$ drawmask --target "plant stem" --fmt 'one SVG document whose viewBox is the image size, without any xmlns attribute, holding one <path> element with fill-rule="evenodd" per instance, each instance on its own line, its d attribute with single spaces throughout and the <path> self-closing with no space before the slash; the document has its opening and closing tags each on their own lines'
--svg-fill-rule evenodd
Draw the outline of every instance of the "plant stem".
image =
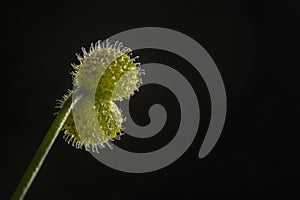
<svg viewBox="0 0 300 200">
<path fill-rule="evenodd" d="M 54 142 L 61 130 L 67 118 L 77 101 L 72 102 L 72 96 L 70 95 L 63 105 L 61 110 L 58 114 L 50 127 L 38 149 L 35 154 L 30 164 L 25 172 L 14 193 L 12 197 L 11 196 L 11 200 L 22 200 L 25 196 L 42 165 Z"/>
</svg>

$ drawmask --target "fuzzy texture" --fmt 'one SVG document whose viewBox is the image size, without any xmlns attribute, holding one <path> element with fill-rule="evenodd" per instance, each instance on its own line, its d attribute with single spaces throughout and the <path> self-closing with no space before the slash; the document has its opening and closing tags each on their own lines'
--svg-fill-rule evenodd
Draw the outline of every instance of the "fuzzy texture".
<svg viewBox="0 0 300 200">
<path fill-rule="evenodd" d="M 112 147 L 109 141 L 116 139 L 120 139 L 122 128 L 122 123 L 126 120 L 120 110 L 113 101 L 120 101 L 133 95 L 141 84 L 141 75 L 145 73 L 138 67 L 139 63 L 134 62 L 138 57 L 131 58 L 130 48 L 123 47 L 122 43 L 116 42 L 112 45 L 107 41 L 101 44 L 100 41 L 94 45 L 92 44 L 88 53 L 83 47 L 83 56 L 77 55 L 80 65 L 72 65 L 75 70 L 72 74 L 74 86 L 85 89 L 87 95 L 95 93 L 94 99 L 88 96 L 80 99 L 76 106 L 84 111 L 79 114 L 71 112 L 64 125 L 65 135 L 65 140 L 78 148 L 84 146 L 86 150 L 91 150 L 98 153 L 98 148 L 102 148 L 106 146 Z M 70 91 L 59 104 L 62 106 L 65 99 L 72 95 L 72 91 Z M 74 123 L 74 114 L 77 114 L 76 118 L 80 123 Z M 96 113 L 96 117 L 92 117 L 92 113 Z M 81 122 L 80 119 L 89 119 Z"/>
</svg>

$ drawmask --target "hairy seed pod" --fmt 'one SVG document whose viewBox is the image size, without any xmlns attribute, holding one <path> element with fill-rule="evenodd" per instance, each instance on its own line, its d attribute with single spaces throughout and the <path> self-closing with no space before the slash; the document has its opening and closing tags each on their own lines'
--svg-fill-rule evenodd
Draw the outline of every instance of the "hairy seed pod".
<svg viewBox="0 0 300 200">
<path fill-rule="evenodd" d="M 72 73 L 74 86 L 79 86 L 85 90 L 87 95 L 96 90 L 94 101 L 89 98 L 82 97 L 76 106 L 80 107 L 84 112 L 80 112 L 80 116 L 76 116 L 76 119 L 84 118 L 89 120 L 75 126 L 73 112 L 70 113 L 64 125 L 65 134 L 64 139 L 77 148 L 81 148 L 84 146 L 86 150 L 92 149 L 94 151 L 98 152 L 98 148 L 103 148 L 106 144 L 111 147 L 110 141 L 116 139 L 120 139 L 122 128 L 122 123 L 126 120 L 117 106 L 114 101 L 120 101 L 133 95 L 141 84 L 141 75 L 145 73 L 138 67 L 139 63 L 135 62 L 137 58 L 131 56 L 129 48 L 123 47 L 122 43 L 116 42 L 112 45 L 107 41 L 103 43 L 99 41 L 95 45 L 91 45 L 89 52 L 82 48 L 83 56 L 76 54 L 79 61 L 79 65 L 72 64 L 75 71 Z M 62 106 L 65 99 L 72 95 L 72 91 L 65 95 L 59 106 Z M 91 118 L 90 114 L 95 111 L 97 114 L 96 118 Z M 100 74 L 100 78 L 92 74 Z"/>
</svg>

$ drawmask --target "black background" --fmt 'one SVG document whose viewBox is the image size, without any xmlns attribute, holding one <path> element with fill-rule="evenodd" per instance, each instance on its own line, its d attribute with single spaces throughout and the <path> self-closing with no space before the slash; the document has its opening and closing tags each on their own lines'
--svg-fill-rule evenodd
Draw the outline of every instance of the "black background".
<svg viewBox="0 0 300 200">
<path fill-rule="evenodd" d="M 198 159 L 197 155 L 209 120 L 209 101 L 206 88 L 200 76 L 191 71 L 185 72 L 197 90 L 203 118 L 198 136 L 186 153 L 171 165 L 158 171 L 142 174 L 131 174 L 118 171 L 105 166 L 85 151 L 80 151 L 65 143 L 60 134 L 28 194 L 26 199 L 115 199 L 172 197 L 171 196 L 207 199 L 214 197 L 266 198 L 281 197 L 287 198 L 299 193 L 299 151 L 298 128 L 300 111 L 299 100 L 299 46 L 300 42 L 299 15 L 299 3 L 290 1 L 277 2 L 273 1 L 261 1 L 257 4 L 252 1 L 226 1 L 222 2 L 206 1 L 196 4 L 186 2 L 122 1 L 70 2 L 44 2 L 37 3 L 12 1 L 1 7 L 2 31 L 1 78 L 1 109 L 2 113 L 1 126 L 1 186 L 0 199 L 6 199 L 10 197 L 54 118 L 56 99 L 60 98 L 72 85 L 70 74 L 71 68 L 70 63 L 77 62 L 75 55 L 82 46 L 89 47 L 90 43 L 132 28 L 148 26 L 156 26 L 169 28 L 185 33 L 200 43 L 209 53 L 217 65 L 225 83 L 228 101 L 228 110 L 226 122 L 221 138 L 211 153 L 203 159 Z M 174 68 L 182 70 L 186 64 L 178 62 L 176 56 L 150 50 L 136 53 L 141 56 L 141 61 L 149 62 L 156 59 L 164 63 L 174 64 Z M 158 103 L 164 90 L 153 87 L 141 89 L 140 98 L 147 102 L 149 94 L 155 95 Z M 168 142 L 163 138 L 149 141 L 148 145 L 160 146 L 160 139 L 163 145 Z M 138 113 L 136 108 L 132 112 L 141 117 L 141 123 L 147 123 L 146 112 Z M 166 131 L 166 138 L 170 139 L 176 130 Z M 170 97 L 169 107 L 176 105 L 176 101 Z M 126 136 L 120 142 L 131 144 Z M 136 101 L 136 106 L 143 107 L 143 101 Z"/>
</svg>

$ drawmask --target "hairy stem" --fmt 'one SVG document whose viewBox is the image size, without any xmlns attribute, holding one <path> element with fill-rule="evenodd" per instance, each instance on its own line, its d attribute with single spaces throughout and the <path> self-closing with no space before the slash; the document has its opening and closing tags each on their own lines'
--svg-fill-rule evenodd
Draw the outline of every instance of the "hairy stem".
<svg viewBox="0 0 300 200">
<path fill-rule="evenodd" d="M 12 197 L 11 196 L 11 200 L 20 200 L 24 198 L 30 187 L 33 181 L 40 169 L 55 140 L 60 132 L 63 126 L 65 121 L 70 113 L 72 109 L 78 100 L 72 102 L 72 96 L 70 95 L 66 100 L 61 110 L 58 114 L 50 127 L 38 149 L 35 154 L 32 160 L 24 174 L 15 191 Z"/>
</svg>

